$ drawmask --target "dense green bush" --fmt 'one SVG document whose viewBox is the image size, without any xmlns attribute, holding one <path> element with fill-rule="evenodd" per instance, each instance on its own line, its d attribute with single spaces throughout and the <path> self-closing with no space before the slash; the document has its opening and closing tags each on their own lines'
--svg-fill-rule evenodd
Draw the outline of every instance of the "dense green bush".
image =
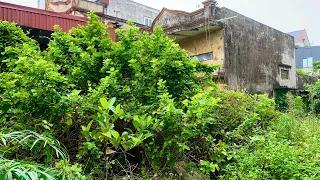
<svg viewBox="0 0 320 180">
<path fill-rule="evenodd" d="M 183 101 L 184 107 L 178 108 L 168 93 L 164 91 L 160 98 L 160 108 L 155 113 L 160 125 L 156 131 L 155 136 L 149 140 L 147 146 L 149 158 L 154 161 L 153 166 L 158 167 L 171 166 L 180 161 L 184 161 L 189 163 L 189 165 L 196 164 L 200 164 L 205 172 L 219 173 L 220 168 L 224 166 L 232 157 L 234 153 L 232 145 L 242 145 L 250 141 L 250 136 L 261 129 L 272 120 L 276 118 L 278 114 L 275 110 L 274 101 L 264 96 L 249 96 L 244 93 L 224 90 L 216 87 L 210 87 L 197 94 L 190 99 Z M 201 159 L 194 158 L 201 157 Z"/>
<path fill-rule="evenodd" d="M 6 70 L 5 63 L 1 62 L 3 60 L 7 59 L 8 57 L 9 56 L 5 53 L 5 49 L 8 47 L 12 47 L 14 48 L 18 47 L 22 48 L 23 44 L 26 43 L 33 46 L 35 48 L 40 48 L 36 46 L 36 41 L 33 40 L 26 35 L 21 28 L 16 26 L 15 24 L 7 22 L 8 21 L 1 21 L 0 26 L 0 53 L 1 51 L 0 57 L 0 72 L 2 72 Z"/>
<path fill-rule="evenodd" d="M 126 157 L 129 150 L 136 156 L 140 156 L 139 149 L 132 150 L 155 133 L 161 128 L 161 124 L 153 112 L 160 108 L 161 94 L 166 91 L 178 107 L 183 107 L 182 100 L 190 98 L 201 91 L 203 83 L 212 84 L 208 76 L 217 68 L 201 64 L 193 60 L 189 61 L 187 53 L 165 35 L 161 29 L 157 27 L 153 34 L 141 33 L 137 27 L 117 31 L 119 42 L 113 42 L 109 37 L 106 25 L 98 20 L 96 15 L 91 14 L 88 26 L 80 26 L 65 33 L 56 27 L 57 31 L 53 35 L 48 47 L 45 51 L 41 52 L 35 41 L 28 38 L 18 26 L 5 22 L 1 22 L 1 45 L 0 99 L 2 131 L 5 132 L 31 130 L 57 137 L 67 150 L 72 162 L 78 162 L 86 164 L 84 171 L 94 177 L 103 177 L 110 173 L 120 172 L 128 161 Z M 52 166 L 55 161 L 47 161 L 45 157 L 50 157 L 47 150 L 38 152 L 35 162 Z M 12 158 L 14 154 L 26 149 L 15 145 L 5 157 Z M 196 77 L 200 72 L 205 74 L 205 78 L 201 81 Z M 23 153 L 19 160 L 28 159 L 28 154 Z M 107 105 L 105 104 L 117 101 L 118 106 Z M 133 159 L 136 163 L 144 160 L 138 157 Z M 100 99 L 102 108 L 97 109 Z M 27 145 L 32 146 L 33 142 L 29 140 Z M 116 97 L 106 101 L 106 97 Z M 33 138 L 34 143 L 39 141 Z"/>
</svg>

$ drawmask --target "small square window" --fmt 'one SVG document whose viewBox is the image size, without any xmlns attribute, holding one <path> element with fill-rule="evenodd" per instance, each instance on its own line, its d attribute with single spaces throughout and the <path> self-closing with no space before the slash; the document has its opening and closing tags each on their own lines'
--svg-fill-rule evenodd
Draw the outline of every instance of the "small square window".
<svg viewBox="0 0 320 180">
<path fill-rule="evenodd" d="M 281 75 L 281 79 L 283 79 L 288 80 L 289 78 L 289 69 L 287 69 L 281 68 L 281 73 L 280 71 Z"/>
</svg>

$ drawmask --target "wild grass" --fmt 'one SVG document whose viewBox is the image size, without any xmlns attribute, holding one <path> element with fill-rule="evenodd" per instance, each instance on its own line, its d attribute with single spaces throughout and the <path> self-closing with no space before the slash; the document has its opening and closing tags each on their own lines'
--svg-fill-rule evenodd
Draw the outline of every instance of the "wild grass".
<svg viewBox="0 0 320 180">
<path fill-rule="evenodd" d="M 221 179 L 320 179 L 320 155 L 319 151 L 320 147 L 320 118 L 316 115 L 309 112 L 307 113 L 300 97 L 289 97 L 289 108 L 287 112 L 283 113 L 274 121 L 270 125 L 264 136 L 257 138 L 252 138 L 252 142 L 238 150 L 233 163 L 231 163 L 224 169 L 224 173 L 221 177 Z"/>
<path fill-rule="evenodd" d="M 27 147 L 30 151 L 37 153 L 44 151 L 47 160 L 50 160 L 54 158 L 65 160 L 69 161 L 69 157 L 67 152 L 56 139 L 47 135 L 43 134 L 39 134 L 35 132 L 27 130 L 23 130 L 25 131 L 16 131 L 4 134 L 0 134 L 0 147 L 6 146 L 10 146 L 10 144 L 17 144 L 23 147 Z M 0 151 L 1 153 L 1 148 Z"/>
</svg>

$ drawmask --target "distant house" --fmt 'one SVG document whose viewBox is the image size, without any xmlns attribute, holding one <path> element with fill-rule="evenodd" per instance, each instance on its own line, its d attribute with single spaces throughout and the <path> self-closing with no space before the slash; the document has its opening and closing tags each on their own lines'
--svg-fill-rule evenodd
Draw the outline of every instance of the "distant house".
<svg viewBox="0 0 320 180">
<path fill-rule="evenodd" d="M 128 20 L 131 20 L 136 23 L 142 24 L 146 26 L 151 26 L 153 21 L 160 11 L 156 9 L 136 2 L 132 0 L 110 0 L 109 4 L 107 6 L 107 10 L 106 14 L 110 16 L 112 16 Z"/>
<path fill-rule="evenodd" d="M 311 46 L 311 44 L 308 37 L 306 30 L 305 28 L 304 30 L 300 30 L 288 33 L 290 35 L 294 37 L 295 45 L 295 46 L 302 47 Z"/>
<path fill-rule="evenodd" d="M 295 51 L 295 53 L 296 65 L 297 69 L 301 69 L 307 72 L 311 72 L 313 67 L 313 62 L 318 61 L 320 61 L 320 46 L 311 46 L 307 47 L 297 47 Z"/>
<path fill-rule="evenodd" d="M 212 0 L 208 0 L 203 3 L 204 7 L 191 13 L 177 10 L 171 10 L 164 8 L 153 22 L 153 26 L 161 26 L 168 35 L 174 38 L 177 43 L 189 53 L 190 57 L 196 57 L 200 62 L 208 64 L 221 64 L 222 66 L 215 74 L 214 76 L 225 83 L 229 89 L 240 90 L 246 89 L 247 93 L 269 93 L 270 95 L 280 89 L 296 89 L 296 66 L 294 58 L 294 38 L 287 34 L 279 31 L 224 7 L 220 8 L 216 6 L 216 2 Z"/>
<path fill-rule="evenodd" d="M 307 34 L 306 29 L 302 30 L 301 30 L 288 33 L 290 35 L 294 37 L 296 49 L 295 47 L 295 54 L 296 68 L 304 70 L 306 72 L 311 72 L 313 67 L 313 62 L 318 61 L 320 61 L 320 46 L 311 46 L 311 44 Z"/>
<path fill-rule="evenodd" d="M 50 11 L 66 13 L 72 15 L 78 16 L 85 17 L 88 11 L 93 11 L 102 17 L 106 17 L 109 20 L 119 21 L 123 26 L 127 20 L 131 20 L 137 24 L 151 27 L 153 21 L 160 11 L 158 10 L 131 0 L 38 0 L 38 8 L 44 9 Z"/>
</svg>

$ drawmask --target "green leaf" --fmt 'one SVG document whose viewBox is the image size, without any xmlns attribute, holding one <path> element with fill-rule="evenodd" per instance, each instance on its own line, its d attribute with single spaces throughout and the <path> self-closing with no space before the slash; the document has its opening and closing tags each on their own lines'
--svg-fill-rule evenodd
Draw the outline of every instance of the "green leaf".
<svg viewBox="0 0 320 180">
<path fill-rule="evenodd" d="M 110 139 L 112 139 L 112 136 L 110 132 L 106 132 L 108 133 L 102 133 L 102 135 Z"/>
<path fill-rule="evenodd" d="M 121 111 L 121 107 L 119 103 L 116 107 L 116 113 L 120 115 Z"/>
<path fill-rule="evenodd" d="M 28 172 L 27 173 L 32 180 L 38 180 L 39 178 L 37 174 L 38 173 L 36 173 L 32 171 Z"/>
<path fill-rule="evenodd" d="M 65 123 L 69 126 L 71 126 L 73 123 L 72 119 L 68 119 L 64 121 L 66 122 Z"/>
<path fill-rule="evenodd" d="M 153 120 L 151 116 L 148 116 L 146 120 L 147 124 L 147 128 L 148 127 L 152 124 Z"/>
<path fill-rule="evenodd" d="M 129 150 L 134 147 L 134 143 L 131 141 L 128 141 L 121 143 L 121 145 L 126 151 Z"/>
<path fill-rule="evenodd" d="M 131 137 L 131 138 L 135 143 L 135 145 L 137 145 L 141 142 L 140 139 L 139 139 L 135 137 Z"/>
<path fill-rule="evenodd" d="M 111 98 L 108 102 L 108 108 L 114 112 L 116 112 L 113 105 L 114 105 L 114 104 L 116 100 L 115 96 L 114 98 Z"/>
<path fill-rule="evenodd" d="M 110 131 L 114 138 L 115 137 L 117 139 L 119 139 L 120 135 L 117 131 L 113 130 L 110 130 Z"/>
<path fill-rule="evenodd" d="M 104 98 L 100 98 L 100 102 L 103 108 L 106 109 L 107 109 L 108 105 L 108 101 Z"/>
<path fill-rule="evenodd" d="M 139 129 L 140 125 L 141 125 L 139 121 L 135 119 L 132 121 L 132 123 L 136 129 Z"/>
<path fill-rule="evenodd" d="M 74 95 L 79 95 L 81 91 L 82 90 L 73 90 L 72 93 Z"/>
<path fill-rule="evenodd" d="M 115 153 L 117 152 L 113 150 L 109 148 L 105 150 L 107 151 L 104 153 L 108 155 L 111 154 Z"/>
<path fill-rule="evenodd" d="M 93 121 L 92 119 L 87 126 L 87 130 L 89 131 L 92 125 Z"/>
<path fill-rule="evenodd" d="M 126 140 L 127 138 L 128 140 L 129 133 L 126 131 L 124 131 L 121 136 L 121 138 Z"/>
</svg>

